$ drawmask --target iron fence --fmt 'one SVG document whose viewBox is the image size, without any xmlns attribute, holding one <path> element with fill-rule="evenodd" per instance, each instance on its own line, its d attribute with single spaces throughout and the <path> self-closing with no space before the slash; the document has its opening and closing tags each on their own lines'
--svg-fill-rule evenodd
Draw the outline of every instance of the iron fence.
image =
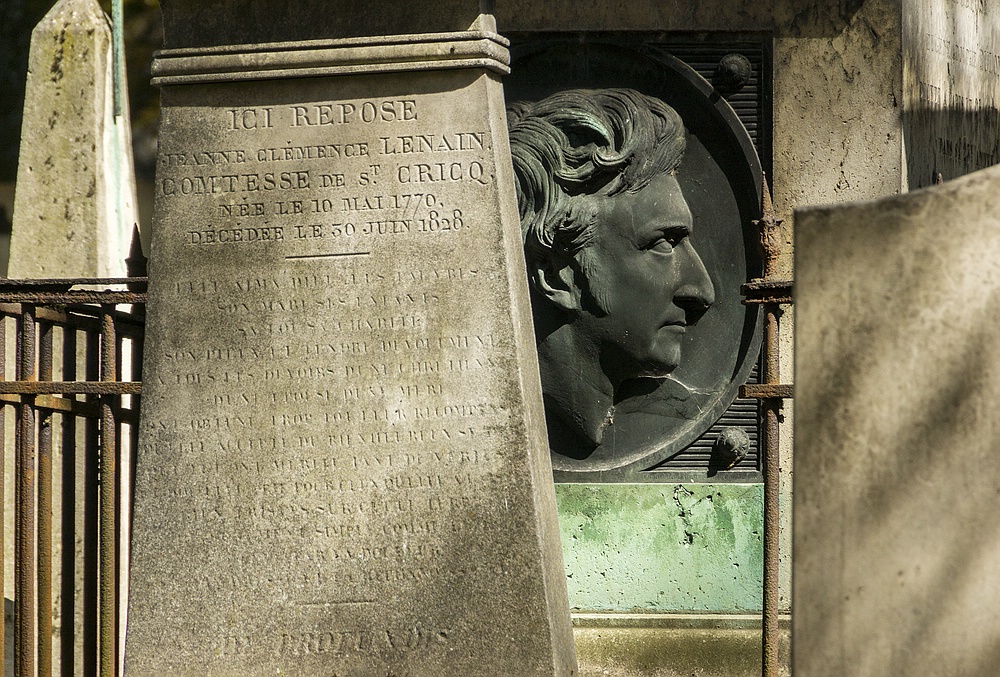
<svg viewBox="0 0 1000 677">
<path fill-rule="evenodd" d="M 5 460 L 0 490 L 12 484 L 15 492 L 13 554 L 14 571 L 13 666 L 16 677 L 50 677 L 55 676 L 114 677 L 119 673 L 122 619 L 127 563 L 127 537 L 132 473 L 138 418 L 146 278 L 0 281 L 0 343 L 5 349 L 0 365 L 0 430 Z M 0 634 L 0 665 L 5 640 Z M 6 559 L 12 554 L 6 546 L 1 554 Z M 0 542 L 5 542 L 0 519 Z"/>
</svg>

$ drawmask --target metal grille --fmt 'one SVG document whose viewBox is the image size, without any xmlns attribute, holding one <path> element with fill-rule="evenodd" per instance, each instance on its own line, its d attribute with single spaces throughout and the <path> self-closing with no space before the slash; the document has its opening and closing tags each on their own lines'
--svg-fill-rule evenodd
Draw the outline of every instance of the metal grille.
<svg viewBox="0 0 1000 677">
<path fill-rule="evenodd" d="M 753 142 L 765 171 L 769 176 L 771 155 L 770 136 L 771 123 L 770 116 L 770 39 L 724 39 L 693 42 L 687 38 L 681 37 L 673 39 L 650 40 L 649 45 L 670 54 L 684 62 L 708 81 L 712 83 L 714 71 L 722 58 L 728 54 L 737 53 L 747 58 L 752 66 L 752 75 L 750 81 L 738 91 L 725 97 L 744 126 Z"/>
<path fill-rule="evenodd" d="M 732 37 L 706 35 L 698 37 L 684 36 L 661 36 L 649 38 L 646 44 L 678 58 L 710 82 L 721 59 L 728 54 L 737 53 L 747 58 L 752 68 L 751 80 L 738 91 L 725 97 L 749 134 L 766 173 L 770 175 L 771 165 L 770 72 L 770 36 Z M 690 477 L 732 481 L 760 481 L 760 405 L 758 399 L 738 398 L 709 430 L 683 451 L 650 470 L 651 475 L 675 472 L 688 473 Z M 712 446 L 719 434 L 727 427 L 741 428 L 750 436 L 751 446 L 747 456 L 730 470 L 717 474 L 711 469 Z M 760 383 L 760 366 L 758 361 L 747 382 L 753 384 Z"/>
<path fill-rule="evenodd" d="M 651 472 L 676 471 L 698 472 L 704 476 L 710 467 L 714 441 L 727 427 L 737 427 L 743 429 L 749 435 L 751 446 L 746 457 L 724 474 L 728 476 L 741 471 L 755 472 L 759 467 L 760 458 L 759 427 L 760 406 L 758 400 L 749 398 L 737 398 L 714 425 L 681 453 L 669 459 L 656 468 Z M 754 384 L 759 383 L 759 366 L 755 365 L 747 382 Z M 759 481 L 759 476 L 747 477 L 737 475 L 726 478 L 738 481 L 748 479 Z M 717 476 L 713 475 L 716 479 L 722 478 L 721 474 Z"/>
<path fill-rule="evenodd" d="M 14 467 L 15 506 L 14 563 L 14 664 L 16 677 L 85 676 L 115 677 L 119 672 L 122 617 L 119 601 L 125 599 L 128 513 L 139 404 L 145 278 L 70 280 L 0 280 L 0 342 L 4 347 L 4 359 L 0 361 L 0 436 L 3 440 L 6 468 Z M 112 288 L 93 292 L 93 286 Z"/>
</svg>

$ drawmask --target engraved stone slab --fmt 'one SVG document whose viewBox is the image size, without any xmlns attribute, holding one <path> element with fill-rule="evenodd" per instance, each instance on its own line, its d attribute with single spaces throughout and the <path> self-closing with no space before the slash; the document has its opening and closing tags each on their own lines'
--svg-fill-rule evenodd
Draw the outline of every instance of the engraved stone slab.
<svg viewBox="0 0 1000 677">
<path fill-rule="evenodd" d="M 126 672 L 131 677 L 162 675 L 440 676 L 575 675 L 575 662 L 533 343 L 499 76 L 506 53 L 502 39 L 482 32 L 447 37 L 419 36 L 379 47 L 340 40 L 257 53 L 164 51 L 154 72 L 163 88 L 138 476 Z M 376 52 L 386 57 L 372 66 L 358 64 Z"/>
<path fill-rule="evenodd" d="M 796 211 L 796 393 L 793 672 L 798 677 L 891 675 L 934 676 L 943 673 L 986 677 L 996 674 L 998 605 L 995 581 L 1000 562 L 995 506 L 1000 477 L 996 457 L 1000 434 L 996 412 L 1000 391 L 1000 304 L 1000 210 L 1000 168 L 990 168 L 936 187 L 870 203 Z"/>
<path fill-rule="evenodd" d="M 906 167 L 911 187 L 926 186 L 933 182 L 937 173 L 947 180 L 1000 162 L 1000 5 L 990 0 L 924 0 L 902 4 L 904 101 L 904 133 L 906 137 Z"/>
</svg>

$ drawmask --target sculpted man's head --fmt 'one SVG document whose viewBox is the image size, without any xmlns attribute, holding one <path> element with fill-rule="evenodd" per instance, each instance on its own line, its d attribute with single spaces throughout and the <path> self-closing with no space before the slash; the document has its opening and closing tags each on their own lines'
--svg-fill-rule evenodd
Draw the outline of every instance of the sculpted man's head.
<svg viewBox="0 0 1000 677">
<path fill-rule="evenodd" d="M 662 101 L 628 89 L 566 90 L 536 103 L 516 103 L 508 109 L 508 120 L 524 245 L 530 281 L 542 379 L 547 408 L 564 426 L 598 446 L 625 383 L 635 379 L 664 379 L 681 363 L 683 336 L 714 302 L 714 288 L 702 261 L 690 240 L 693 217 L 675 176 L 685 151 L 685 130 L 679 115 Z"/>
</svg>

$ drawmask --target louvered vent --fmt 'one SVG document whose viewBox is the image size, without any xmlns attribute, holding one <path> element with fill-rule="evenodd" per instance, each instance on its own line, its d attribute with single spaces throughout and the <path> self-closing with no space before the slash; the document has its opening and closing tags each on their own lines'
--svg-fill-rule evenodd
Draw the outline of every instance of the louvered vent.
<svg viewBox="0 0 1000 677">
<path fill-rule="evenodd" d="M 751 399 L 737 399 L 708 431 L 686 449 L 648 471 L 648 475 L 683 473 L 693 479 L 709 479 L 713 481 L 760 481 L 759 402 Z M 771 160 L 770 129 L 770 38 L 728 41 L 722 40 L 685 41 L 683 37 L 676 40 L 669 39 L 651 40 L 645 44 L 670 54 L 684 62 L 710 82 L 721 59 L 727 54 L 738 53 L 747 58 L 752 66 L 752 78 L 742 89 L 726 98 L 749 133 L 766 173 L 770 176 Z M 751 447 L 747 456 L 732 469 L 716 473 L 709 470 L 713 444 L 720 433 L 727 427 L 739 427 L 750 436 Z M 759 365 L 752 370 L 749 383 L 759 383 Z"/>
</svg>

